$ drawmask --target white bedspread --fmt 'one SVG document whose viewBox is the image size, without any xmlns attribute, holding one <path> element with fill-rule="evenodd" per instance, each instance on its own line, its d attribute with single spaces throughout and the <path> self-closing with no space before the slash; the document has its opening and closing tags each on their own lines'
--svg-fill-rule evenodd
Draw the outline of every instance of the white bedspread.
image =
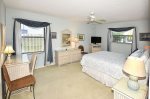
<svg viewBox="0 0 150 99">
<path fill-rule="evenodd" d="M 113 52 L 101 51 L 99 52 L 87 54 L 82 57 L 81 64 L 83 67 L 86 66 L 89 68 L 96 69 L 94 70 L 99 71 L 108 75 L 116 79 L 121 79 L 119 78 L 123 77 L 122 69 L 125 62 L 127 56 L 126 55 Z"/>
</svg>

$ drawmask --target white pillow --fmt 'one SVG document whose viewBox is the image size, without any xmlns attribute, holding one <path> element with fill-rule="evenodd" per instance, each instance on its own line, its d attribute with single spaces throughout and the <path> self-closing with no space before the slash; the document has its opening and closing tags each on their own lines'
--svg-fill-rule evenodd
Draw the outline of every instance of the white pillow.
<svg viewBox="0 0 150 99">
<path fill-rule="evenodd" d="M 144 61 L 145 64 L 147 60 L 148 60 L 149 56 L 149 50 L 145 50 L 143 54 L 140 58 L 141 59 Z"/>
<path fill-rule="evenodd" d="M 144 62 L 145 64 L 148 59 L 149 58 L 144 55 L 144 54 L 139 58 L 142 59 Z"/>
<path fill-rule="evenodd" d="M 143 54 L 143 50 L 138 50 L 134 52 L 129 56 L 137 57 L 141 57 Z"/>
<path fill-rule="evenodd" d="M 144 51 L 144 55 L 146 55 L 149 59 L 150 54 L 150 50 L 149 49 Z"/>
</svg>

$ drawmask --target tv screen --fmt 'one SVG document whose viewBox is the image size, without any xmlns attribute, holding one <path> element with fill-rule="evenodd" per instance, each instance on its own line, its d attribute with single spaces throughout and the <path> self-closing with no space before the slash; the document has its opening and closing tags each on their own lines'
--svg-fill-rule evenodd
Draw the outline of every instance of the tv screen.
<svg viewBox="0 0 150 99">
<path fill-rule="evenodd" d="M 101 43 L 101 37 L 91 37 L 91 43 L 97 44 L 95 43 Z"/>
</svg>

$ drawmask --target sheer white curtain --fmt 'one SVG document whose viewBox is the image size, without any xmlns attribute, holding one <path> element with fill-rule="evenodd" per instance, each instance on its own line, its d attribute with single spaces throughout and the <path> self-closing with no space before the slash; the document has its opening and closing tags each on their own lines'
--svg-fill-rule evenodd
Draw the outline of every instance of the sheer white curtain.
<svg viewBox="0 0 150 99">
<path fill-rule="evenodd" d="M 137 49 L 137 37 L 136 32 L 136 28 L 134 28 L 133 30 L 132 28 L 133 34 L 133 38 L 132 42 L 131 49 L 132 52 Z"/>
<path fill-rule="evenodd" d="M 15 49 L 16 54 L 21 54 L 21 40 L 22 42 L 21 37 L 21 24 L 18 22 L 16 22 L 15 27 L 16 32 L 15 30 L 15 32 L 16 36 L 15 34 L 15 39 L 16 43 L 15 41 L 16 45 L 16 51 Z"/>
<path fill-rule="evenodd" d="M 48 51 L 49 43 L 49 39 L 52 39 L 48 37 L 50 37 L 49 31 L 49 27 L 46 27 L 45 30 L 45 40 L 46 38 L 45 43 L 45 61 L 46 63 L 44 64 L 50 64 L 50 61 L 48 61 Z"/>
</svg>

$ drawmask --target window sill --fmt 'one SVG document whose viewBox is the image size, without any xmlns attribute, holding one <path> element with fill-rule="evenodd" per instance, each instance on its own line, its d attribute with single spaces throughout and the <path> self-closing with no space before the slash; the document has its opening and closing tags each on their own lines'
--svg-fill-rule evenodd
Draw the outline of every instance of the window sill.
<svg viewBox="0 0 150 99">
<path fill-rule="evenodd" d="M 43 51 L 38 51 L 34 52 L 26 52 L 21 54 L 27 54 L 38 53 L 36 54 L 46 53 Z"/>
<path fill-rule="evenodd" d="M 116 42 L 111 42 L 113 43 L 120 44 L 124 44 L 131 45 L 133 43 L 128 43 Z"/>
</svg>

